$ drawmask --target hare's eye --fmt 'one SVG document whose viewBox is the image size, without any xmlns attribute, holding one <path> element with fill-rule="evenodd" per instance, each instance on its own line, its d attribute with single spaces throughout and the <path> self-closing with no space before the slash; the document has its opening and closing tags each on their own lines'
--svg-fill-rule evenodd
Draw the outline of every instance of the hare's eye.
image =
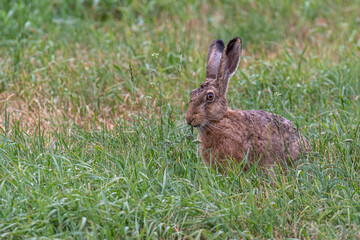
<svg viewBox="0 0 360 240">
<path fill-rule="evenodd" d="M 214 94 L 212 93 L 208 93 L 207 96 L 207 101 L 213 101 L 214 99 Z"/>
</svg>

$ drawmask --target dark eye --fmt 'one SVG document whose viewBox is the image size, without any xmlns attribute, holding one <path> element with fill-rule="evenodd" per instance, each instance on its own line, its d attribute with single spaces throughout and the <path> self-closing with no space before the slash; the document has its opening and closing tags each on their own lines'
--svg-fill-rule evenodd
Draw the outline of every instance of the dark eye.
<svg viewBox="0 0 360 240">
<path fill-rule="evenodd" d="M 214 99 L 214 94 L 212 93 L 208 93 L 207 96 L 207 101 L 213 101 Z"/>
</svg>

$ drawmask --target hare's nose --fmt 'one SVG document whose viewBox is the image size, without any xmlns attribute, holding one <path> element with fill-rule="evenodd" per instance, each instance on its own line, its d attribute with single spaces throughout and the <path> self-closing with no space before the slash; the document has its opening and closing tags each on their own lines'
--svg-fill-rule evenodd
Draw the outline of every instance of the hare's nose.
<svg viewBox="0 0 360 240">
<path fill-rule="evenodd" d="M 191 125 L 191 122 L 195 119 L 191 116 L 188 116 L 188 114 L 185 118 L 186 121 L 188 125 Z"/>
<path fill-rule="evenodd" d="M 190 119 L 186 119 L 187 124 L 190 125 L 191 125 L 191 124 L 194 119 L 194 118 Z"/>
<path fill-rule="evenodd" d="M 192 123 L 194 119 L 190 120 L 192 121 L 188 121 L 188 125 L 191 125 L 192 127 Z"/>
</svg>

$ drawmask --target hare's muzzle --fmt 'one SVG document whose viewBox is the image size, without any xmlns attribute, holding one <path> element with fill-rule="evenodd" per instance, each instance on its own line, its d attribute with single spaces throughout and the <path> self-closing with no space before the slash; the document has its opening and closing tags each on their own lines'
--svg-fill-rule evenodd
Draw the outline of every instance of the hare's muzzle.
<svg viewBox="0 0 360 240">
<path fill-rule="evenodd" d="M 185 119 L 187 124 L 192 126 L 192 122 L 193 122 L 195 118 L 194 119 L 193 113 L 192 115 L 189 111 L 189 109 L 186 113 Z"/>
<path fill-rule="evenodd" d="M 191 118 L 186 116 L 186 121 L 188 125 L 193 125 L 191 124 L 194 119 L 195 118 Z"/>
</svg>

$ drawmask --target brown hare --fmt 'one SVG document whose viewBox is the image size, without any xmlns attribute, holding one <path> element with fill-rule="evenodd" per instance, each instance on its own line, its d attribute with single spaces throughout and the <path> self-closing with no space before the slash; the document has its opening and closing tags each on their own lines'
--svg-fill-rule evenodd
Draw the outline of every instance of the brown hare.
<svg viewBox="0 0 360 240">
<path fill-rule="evenodd" d="M 257 162 L 262 166 L 268 166 L 277 162 L 282 163 L 286 162 L 292 164 L 294 160 L 298 158 L 302 152 L 310 151 L 310 147 L 306 139 L 302 137 L 294 125 L 288 120 L 281 116 L 260 110 L 252 110 L 248 111 L 236 110 L 231 110 L 228 106 L 226 96 L 229 81 L 236 71 L 238 67 L 240 60 L 242 48 L 242 39 L 238 37 L 230 40 L 225 49 L 223 41 L 218 39 L 211 43 L 208 51 L 206 69 L 206 81 L 200 85 L 200 87 L 191 91 L 189 104 L 186 116 L 186 122 L 190 125 L 198 128 L 200 142 L 200 152 L 203 159 L 207 164 L 225 164 L 226 159 L 236 160 L 237 163 L 247 159 L 248 164 L 244 168 L 245 171 L 250 166 Z"/>
</svg>

